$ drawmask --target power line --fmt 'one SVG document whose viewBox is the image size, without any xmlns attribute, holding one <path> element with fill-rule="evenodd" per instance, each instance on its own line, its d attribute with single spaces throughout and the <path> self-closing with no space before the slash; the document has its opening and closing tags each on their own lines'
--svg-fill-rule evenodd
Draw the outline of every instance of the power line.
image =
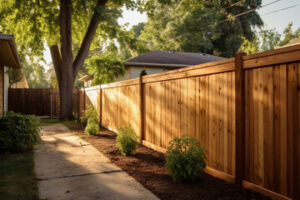
<svg viewBox="0 0 300 200">
<path fill-rule="evenodd" d="M 296 7 L 300 5 L 300 4 L 297 4 L 283 8 L 277 10 L 271 11 L 267 13 L 262 14 L 261 16 L 263 16 L 275 13 L 281 11 Z"/>
<path fill-rule="evenodd" d="M 258 9 L 271 5 L 280 1 L 282 0 L 275 0 L 275 1 L 268 3 L 258 8 L 251 9 L 247 11 L 243 12 L 232 17 L 232 18 L 236 18 L 249 13 L 252 12 L 253 12 Z M 230 20 L 232 19 L 227 19 L 222 21 L 221 21 L 217 23 L 217 24 L 225 22 Z"/>
<path fill-rule="evenodd" d="M 240 1 L 235 3 L 234 3 L 231 5 L 225 8 L 226 9 L 237 5 L 245 1 L 243 0 Z"/>
<path fill-rule="evenodd" d="M 235 3 L 234 3 L 231 5 L 224 8 L 225 9 L 227 9 L 235 6 L 244 2 L 244 0 L 240 0 L 242 1 L 239 1 Z M 208 15 L 205 16 L 209 16 L 215 14 L 215 11 L 211 11 Z"/>
</svg>

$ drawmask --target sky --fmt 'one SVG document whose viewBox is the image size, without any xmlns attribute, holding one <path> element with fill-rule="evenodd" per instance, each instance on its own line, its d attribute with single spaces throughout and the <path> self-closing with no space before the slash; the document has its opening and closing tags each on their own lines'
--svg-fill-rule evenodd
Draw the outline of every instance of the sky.
<svg viewBox="0 0 300 200">
<path fill-rule="evenodd" d="M 288 24 L 289 22 L 293 22 L 293 30 L 300 28 L 300 0 L 262 0 L 262 6 L 267 5 L 258 10 L 258 12 L 265 23 L 265 27 L 269 29 L 274 28 L 281 33 L 282 33 L 284 29 Z M 147 15 L 144 13 L 140 13 L 137 11 L 132 11 L 123 9 L 123 17 L 118 20 L 119 24 L 123 25 L 127 24 L 127 29 L 129 29 L 133 26 L 141 22 L 147 22 Z M 45 55 L 44 57 L 47 63 L 51 63 L 51 58 L 48 46 L 45 49 Z M 276 11 L 280 9 L 285 9 L 277 12 Z M 274 13 L 269 13 L 274 11 Z"/>
</svg>

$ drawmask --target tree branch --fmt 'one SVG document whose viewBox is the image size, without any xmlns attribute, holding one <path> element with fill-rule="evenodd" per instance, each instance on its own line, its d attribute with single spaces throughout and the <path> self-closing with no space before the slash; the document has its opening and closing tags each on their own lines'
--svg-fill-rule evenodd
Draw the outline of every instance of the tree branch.
<svg viewBox="0 0 300 200">
<path fill-rule="evenodd" d="M 95 10 L 91 20 L 86 33 L 84 37 L 83 41 L 76 57 L 73 64 L 73 74 L 74 78 L 76 77 L 86 58 L 88 54 L 90 46 L 92 42 L 94 36 L 96 32 L 97 27 L 99 23 L 99 13 Z M 97 3 L 97 7 L 99 6 L 103 6 L 108 1 L 106 0 L 98 0 Z"/>
<path fill-rule="evenodd" d="M 58 45 L 57 44 L 50 47 L 50 52 L 51 56 L 55 71 L 58 83 L 60 86 L 62 74 L 61 70 L 62 64 L 62 59 L 60 54 Z"/>
</svg>

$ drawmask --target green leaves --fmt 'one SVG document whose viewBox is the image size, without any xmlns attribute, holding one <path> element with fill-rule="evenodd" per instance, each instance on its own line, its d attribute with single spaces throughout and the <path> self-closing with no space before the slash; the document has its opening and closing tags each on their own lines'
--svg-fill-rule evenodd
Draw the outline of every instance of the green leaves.
<svg viewBox="0 0 300 200">
<path fill-rule="evenodd" d="M 23 151 L 32 148 L 34 144 L 37 144 L 40 140 L 39 122 L 39 118 L 32 115 L 23 115 L 16 113 L 10 111 L 5 114 L 5 116 L 0 119 L 0 128 L 1 126 L 0 135 L 0 151 L 12 151 L 10 152 L 19 151 Z"/>
<path fill-rule="evenodd" d="M 125 71 L 124 62 L 118 59 L 118 57 L 116 51 L 117 50 L 112 47 L 110 48 L 113 48 L 107 51 L 111 53 L 105 53 L 101 55 L 97 56 L 94 56 L 88 59 L 87 60 L 88 69 L 89 73 L 94 75 L 94 78 L 92 84 L 93 85 L 105 84 L 106 83 L 113 82 L 117 76 L 122 75 L 126 72 Z"/>
<path fill-rule="evenodd" d="M 179 138 L 177 137 L 170 141 L 167 151 L 165 155 L 166 159 L 166 163 L 165 165 L 166 169 L 170 172 L 173 178 L 177 182 L 186 182 L 194 180 L 198 172 L 206 167 L 205 160 L 205 155 L 204 153 L 205 149 L 201 147 L 199 142 L 197 138 L 190 137 L 186 135 Z"/>
<path fill-rule="evenodd" d="M 98 114 L 94 107 L 91 105 L 90 105 L 85 112 L 85 116 L 80 120 L 84 123 L 87 123 L 87 125 L 85 129 L 85 133 L 89 134 L 90 135 L 96 135 L 99 131 L 99 123 Z"/>
<path fill-rule="evenodd" d="M 167 2 L 160 2 L 157 0 L 144 0 L 145 8 L 148 14 L 148 21 L 139 39 L 146 42 L 149 46 L 150 50 L 160 49 L 161 50 L 171 50 L 191 52 L 199 52 L 217 55 L 227 57 L 231 57 L 236 53 L 243 41 L 243 37 L 248 39 L 252 39 L 254 35 L 253 31 L 256 26 L 261 26 L 263 23 L 258 14 L 254 12 L 238 17 L 233 17 L 248 10 L 261 6 L 261 0 L 249 1 L 245 1 L 242 5 L 231 6 L 232 1 L 228 0 L 224 1 L 220 1 L 174 0 Z M 147 4 L 149 8 L 147 10 Z"/>
<path fill-rule="evenodd" d="M 137 140 L 138 138 L 135 133 L 133 129 L 129 127 L 122 127 L 118 130 L 118 134 L 116 139 L 118 148 L 121 152 L 121 154 L 125 156 L 129 156 L 130 154 L 135 152 L 138 144 Z"/>
</svg>

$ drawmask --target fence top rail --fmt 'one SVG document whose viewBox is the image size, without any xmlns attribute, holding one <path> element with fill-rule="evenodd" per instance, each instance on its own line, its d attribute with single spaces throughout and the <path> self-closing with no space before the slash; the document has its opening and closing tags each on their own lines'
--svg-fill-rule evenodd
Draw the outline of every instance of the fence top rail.
<svg viewBox="0 0 300 200">
<path fill-rule="evenodd" d="M 215 74 L 220 73 L 229 72 L 234 70 L 235 62 L 234 58 L 229 58 L 223 60 L 211 62 L 203 64 L 192 66 L 180 69 L 170 71 L 166 72 L 149 75 L 143 77 L 143 83 L 155 82 L 160 81 L 176 79 L 185 78 L 204 75 Z"/>
<path fill-rule="evenodd" d="M 117 82 L 110 83 L 102 85 L 101 86 L 102 89 L 108 88 L 119 87 L 134 85 L 138 85 L 139 83 L 139 78 L 133 78 L 135 79 L 131 79 Z"/>
<path fill-rule="evenodd" d="M 253 68 L 268 66 L 276 64 L 280 64 L 298 61 L 300 60 L 300 45 L 293 45 L 295 46 L 286 47 L 268 51 L 266 52 L 259 53 L 250 55 L 247 55 L 243 57 L 243 62 L 244 69 L 248 69 Z"/>
<path fill-rule="evenodd" d="M 96 90 L 100 90 L 101 86 L 102 85 L 99 85 L 90 87 L 82 88 L 81 87 L 81 91 L 89 91 Z"/>
</svg>

